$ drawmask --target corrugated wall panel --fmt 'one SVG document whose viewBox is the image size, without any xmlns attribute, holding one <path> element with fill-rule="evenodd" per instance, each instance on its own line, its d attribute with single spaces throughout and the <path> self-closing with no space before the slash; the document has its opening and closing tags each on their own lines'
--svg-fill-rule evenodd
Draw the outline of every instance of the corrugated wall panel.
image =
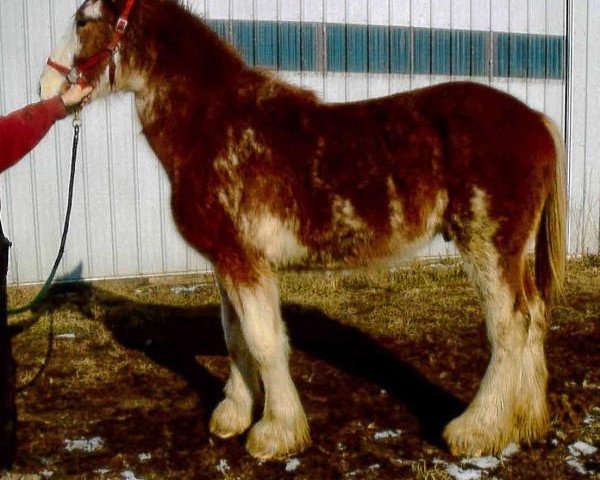
<svg viewBox="0 0 600 480">
<path fill-rule="evenodd" d="M 279 69 L 281 77 L 311 89 L 330 102 L 374 97 L 444 81 L 469 78 L 506 90 L 548 114 L 564 128 L 565 108 L 564 69 L 566 0 L 442 0 L 434 2 L 427 0 L 186 0 L 188 7 L 209 19 L 211 27 L 237 47 L 250 64 Z M 169 185 L 161 168 L 143 139 L 130 96 L 124 95 L 90 105 L 85 112 L 81 161 L 77 175 L 76 205 L 62 273 L 68 273 L 81 264 L 81 277 L 90 278 L 155 274 L 207 269 L 207 263 L 180 239 L 169 212 Z M 64 208 L 71 136 L 69 123 L 60 122 L 29 158 L 4 174 L 0 184 L 4 225 L 12 241 L 10 282 L 40 281 L 49 269 L 58 241 Z M 600 4 L 575 0 L 574 37 L 572 131 L 573 137 L 571 176 L 572 211 L 571 252 L 598 249 L 598 167 L 593 155 L 598 151 L 598 105 L 588 101 L 597 94 L 598 65 L 587 64 L 590 51 L 597 51 Z M 3 0 L 0 4 L 0 111 L 8 112 L 36 99 L 36 84 L 43 62 L 80 1 L 74 0 Z M 423 252 L 426 256 L 448 253 L 447 245 L 439 240 Z"/>
<path fill-rule="evenodd" d="M 570 119 L 569 132 L 571 137 L 569 153 L 571 158 L 570 171 L 570 230 L 569 247 L 571 252 L 584 253 L 600 253 L 600 68 L 597 55 L 600 48 L 600 2 L 584 2 L 574 1 L 570 27 L 572 34 L 571 52 L 570 105 L 569 104 Z"/>
</svg>

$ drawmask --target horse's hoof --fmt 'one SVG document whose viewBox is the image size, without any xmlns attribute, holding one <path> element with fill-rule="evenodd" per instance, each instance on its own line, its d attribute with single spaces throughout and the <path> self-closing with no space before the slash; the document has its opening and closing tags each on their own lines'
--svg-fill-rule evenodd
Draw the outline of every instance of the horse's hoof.
<svg viewBox="0 0 600 480">
<path fill-rule="evenodd" d="M 210 432 L 215 435 L 221 438 L 229 438 L 241 434 L 247 430 L 251 423 L 252 419 L 252 415 L 251 408 L 245 408 L 227 397 L 219 403 L 213 412 L 209 424 Z"/>
<path fill-rule="evenodd" d="M 510 443 L 519 443 L 531 444 L 544 438 L 549 428 L 549 415 L 546 400 L 538 400 L 538 402 L 531 401 L 520 404 L 511 410 L 507 409 L 499 412 L 494 412 L 492 408 L 469 408 L 460 416 L 451 421 L 446 427 L 443 434 L 444 439 L 447 443 L 451 453 L 458 456 L 474 456 L 498 454 Z"/>
<path fill-rule="evenodd" d="M 305 416 L 304 415 L 292 422 L 286 422 L 263 419 L 256 424 L 249 432 L 246 444 L 246 448 L 251 455 L 260 460 L 269 460 L 280 459 L 299 452 L 308 447 L 310 443 L 310 437 L 308 424 Z"/>
<path fill-rule="evenodd" d="M 519 439 L 514 428 L 509 425 L 501 425 L 482 415 L 477 415 L 467 410 L 464 414 L 451 421 L 446 427 L 443 434 L 444 439 L 447 443 L 450 451 L 453 455 L 475 457 L 500 453 L 505 446 L 512 442 L 518 443 Z"/>
</svg>

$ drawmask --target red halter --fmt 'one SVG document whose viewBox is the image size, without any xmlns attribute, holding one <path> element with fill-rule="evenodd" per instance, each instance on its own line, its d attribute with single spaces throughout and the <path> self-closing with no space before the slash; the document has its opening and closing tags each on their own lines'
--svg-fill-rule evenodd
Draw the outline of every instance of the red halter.
<svg viewBox="0 0 600 480">
<path fill-rule="evenodd" d="M 113 56 L 115 50 L 119 44 L 124 33 L 128 25 L 128 17 L 136 0 L 127 0 L 122 12 L 118 19 L 113 36 L 110 42 L 99 51 L 78 65 L 71 68 L 66 67 L 50 59 L 46 60 L 48 65 L 63 75 L 71 85 L 76 84 L 83 86 L 88 84 L 85 73 L 109 58 L 109 79 L 111 88 L 113 87 L 116 67 Z"/>
</svg>

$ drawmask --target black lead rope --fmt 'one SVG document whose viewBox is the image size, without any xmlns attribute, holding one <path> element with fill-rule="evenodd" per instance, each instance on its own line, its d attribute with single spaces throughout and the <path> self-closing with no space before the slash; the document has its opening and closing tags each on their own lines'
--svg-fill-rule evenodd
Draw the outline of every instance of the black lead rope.
<svg viewBox="0 0 600 480">
<path fill-rule="evenodd" d="M 74 133 L 73 138 L 72 151 L 68 195 L 68 200 L 63 229 L 61 241 L 58 253 L 51 271 L 43 286 L 36 296 L 26 305 L 14 308 L 7 309 L 7 314 L 11 315 L 25 312 L 36 308 L 44 302 L 50 290 L 57 271 L 63 256 L 68 232 L 73 201 L 74 180 L 76 168 L 77 152 L 79 140 L 80 123 L 79 116 L 80 112 L 78 109 L 73 120 Z"/>
</svg>

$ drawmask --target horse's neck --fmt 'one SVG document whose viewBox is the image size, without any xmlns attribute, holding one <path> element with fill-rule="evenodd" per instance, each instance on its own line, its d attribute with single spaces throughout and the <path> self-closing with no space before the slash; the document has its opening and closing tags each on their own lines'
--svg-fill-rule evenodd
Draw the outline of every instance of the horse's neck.
<svg viewBox="0 0 600 480">
<path fill-rule="evenodd" d="M 221 144 L 228 132 L 215 125 L 219 120 L 228 116 L 228 109 L 247 101 L 246 96 L 252 95 L 250 91 L 241 88 L 230 78 L 227 85 L 224 78 L 220 89 L 203 90 L 202 81 L 182 80 L 178 82 L 153 82 L 151 78 L 147 87 L 135 93 L 136 108 L 146 137 L 169 175 L 173 173 L 173 160 L 194 153 L 197 161 L 208 159 L 215 146 Z M 252 88 L 259 88 L 259 84 L 268 81 L 260 75 L 250 70 L 244 70 L 236 80 L 247 85 L 252 83 Z M 198 141 L 203 138 L 207 141 Z"/>
<path fill-rule="evenodd" d="M 230 105 L 235 102 L 240 91 L 239 84 L 261 82 L 263 77 L 258 73 L 246 68 L 238 56 L 210 32 L 201 30 L 199 42 L 185 51 L 175 50 L 173 54 L 179 58 L 151 58 L 147 52 L 165 51 L 151 44 L 162 42 L 161 38 L 149 39 L 150 45 L 146 45 L 133 54 L 140 56 L 141 61 L 135 62 L 143 66 L 138 73 L 132 75 L 136 80 L 137 88 L 133 88 L 136 96 L 136 107 L 147 138 L 168 172 L 172 169 L 170 163 L 176 155 L 172 149 L 185 148 L 185 144 L 191 137 L 200 138 L 209 133 L 212 138 L 219 133 L 214 131 L 214 127 L 197 120 L 210 116 L 218 116 L 219 109 L 225 109 L 224 100 Z M 181 139 L 183 146 L 171 145 L 165 139 Z M 174 63 L 178 72 L 173 75 Z M 210 132 L 202 131 L 211 128 Z"/>
</svg>

